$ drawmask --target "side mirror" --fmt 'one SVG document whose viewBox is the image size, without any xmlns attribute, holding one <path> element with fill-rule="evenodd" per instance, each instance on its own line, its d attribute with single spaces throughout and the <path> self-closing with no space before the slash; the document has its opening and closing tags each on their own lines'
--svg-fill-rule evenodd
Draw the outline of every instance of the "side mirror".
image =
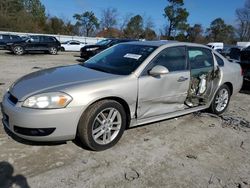
<svg viewBox="0 0 250 188">
<path fill-rule="evenodd" d="M 149 75 L 154 76 L 158 76 L 166 74 L 170 73 L 169 72 L 169 70 L 165 67 L 161 65 L 156 65 L 156 66 L 152 68 L 149 72 Z"/>
</svg>

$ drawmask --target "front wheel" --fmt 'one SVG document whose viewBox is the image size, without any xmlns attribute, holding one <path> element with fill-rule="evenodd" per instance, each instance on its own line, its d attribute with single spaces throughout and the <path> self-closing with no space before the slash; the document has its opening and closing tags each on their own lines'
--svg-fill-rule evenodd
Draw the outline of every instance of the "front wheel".
<svg viewBox="0 0 250 188">
<path fill-rule="evenodd" d="M 23 55 L 24 53 L 24 48 L 21 46 L 15 46 L 13 50 L 14 54 L 17 55 Z"/>
<path fill-rule="evenodd" d="M 214 98 L 209 110 L 213 113 L 219 115 L 223 113 L 227 108 L 228 107 L 231 95 L 231 93 L 229 87 L 226 85 L 222 85 L 217 92 Z"/>
<path fill-rule="evenodd" d="M 122 105 L 116 101 L 110 100 L 105 100 L 92 104 L 84 113 L 81 118 L 79 122 L 78 129 L 78 134 L 82 143 L 86 146 L 93 150 L 98 151 L 104 150 L 110 148 L 116 144 L 120 139 L 125 129 L 126 125 L 126 114 Z"/>
<path fill-rule="evenodd" d="M 52 55 L 56 55 L 58 50 L 57 49 L 56 47 L 50 47 L 49 49 L 49 53 Z"/>
</svg>

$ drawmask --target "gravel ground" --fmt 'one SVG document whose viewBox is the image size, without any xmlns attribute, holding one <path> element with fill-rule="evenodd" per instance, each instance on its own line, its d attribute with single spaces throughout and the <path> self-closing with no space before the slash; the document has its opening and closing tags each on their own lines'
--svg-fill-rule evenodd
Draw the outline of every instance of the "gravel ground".
<svg viewBox="0 0 250 188">
<path fill-rule="evenodd" d="M 250 119 L 250 99 L 249 92 L 238 93 L 232 100 L 229 109 L 222 118 L 203 113 L 196 113 L 127 130 L 118 144 L 114 147 L 108 150 L 100 152 L 94 152 L 81 148 L 78 141 L 54 144 L 42 144 L 29 142 L 9 136 L 0 125 L 0 187 L 62 187 L 162 187 L 236 187 L 250 187 L 250 130 L 247 126 Z M 0 100 L 11 83 L 21 76 L 34 71 L 55 66 L 79 63 L 79 53 L 60 53 L 55 56 L 40 54 L 34 54 L 18 57 L 0 50 Z"/>
</svg>

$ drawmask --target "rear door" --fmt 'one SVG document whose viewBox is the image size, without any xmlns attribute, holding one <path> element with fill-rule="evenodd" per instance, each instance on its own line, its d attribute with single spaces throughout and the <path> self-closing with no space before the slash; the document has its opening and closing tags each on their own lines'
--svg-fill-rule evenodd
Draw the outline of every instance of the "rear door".
<svg viewBox="0 0 250 188">
<path fill-rule="evenodd" d="M 140 77 L 138 81 L 138 89 L 139 87 L 138 96 L 138 112 L 137 110 L 138 119 L 142 119 L 165 114 L 185 109 L 184 108 L 184 103 L 187 96 L 187 92 L 189 87 L 190 73 L 187 62 L 186 53 L 186 47 L 182 46 L 177 47 L 173 47 L 167 48 L 160 52 L 146 68 Z M 147 73 L 156 65 L 160 65 L 164 66 L 169 70 L 168 74 L 157 77 L 152 76 Z"/>
<path fill-rule="evenodd" d="M 210 49 L 205 48 L 201 47 L 188 47 L 188 57 L 190 65 L 191 80 L 187 99 L 186 104 L 187 104 L 191 107 L 193 106 L 206 105 L 212 98 L 215 90 L 218 85 L 220 78 L 220 69 L 219 67 L 215 67 L 213 54 Z"/>
<path fill-rule="evenodd" d="M 75 41 L 71 41 L 68 46 L 68 50 L 71 51 L 80 51 L 81 46 L 80 43 L 80 42 Z"/>
</svg>

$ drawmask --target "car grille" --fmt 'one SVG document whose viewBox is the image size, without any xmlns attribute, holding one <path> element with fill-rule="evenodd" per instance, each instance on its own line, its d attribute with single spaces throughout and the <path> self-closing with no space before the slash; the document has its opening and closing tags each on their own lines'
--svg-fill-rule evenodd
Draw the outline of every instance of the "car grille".
<svg viewBox="0 0 250 188">
<path fill-rule="evenodd" d="M 9 98 L 8 96 L 9 101 L 10 101 L 15 105 L 16 103 L 17 105 L 18 99 L 10 93 L 9 94 Z"/>
</svg>

